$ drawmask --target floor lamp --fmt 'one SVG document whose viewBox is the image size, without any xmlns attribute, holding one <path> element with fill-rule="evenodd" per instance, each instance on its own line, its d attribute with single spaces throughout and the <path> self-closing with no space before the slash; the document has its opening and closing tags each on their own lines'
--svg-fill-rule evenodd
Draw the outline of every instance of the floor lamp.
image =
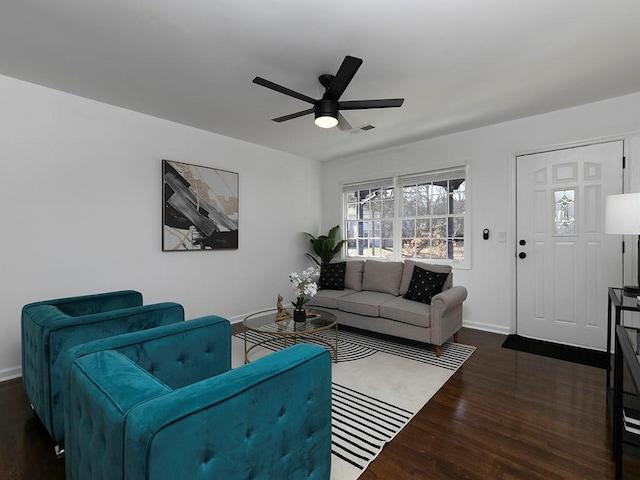
<svg viewBox="0 0 640 480">
<path fill-rule="evenodd" d="M 605 226 L 605 233 L 611 234 L 634 235 L 638 235 L 638 249 L 637 253 L 638 259 L 638 284 L 631 286 L 624 286 L 624 296 L 636 296 L 640 295 L 640 193 L 629 193 L 625 194 L 611 195 L 606 197 Z"/>
</svg>

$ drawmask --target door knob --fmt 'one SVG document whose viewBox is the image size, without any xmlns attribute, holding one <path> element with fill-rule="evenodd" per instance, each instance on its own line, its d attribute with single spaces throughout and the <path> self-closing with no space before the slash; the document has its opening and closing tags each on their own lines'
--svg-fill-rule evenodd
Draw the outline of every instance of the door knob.
<svg viewBox="0 0 640 480">
<path fill-rule="evenodd" d="M 523 259 L 527 257 L 525 256 L 527 256 L 525 252 L 520 252 L 518 255 L 520 259 Z"/>
<path fill-rule="evenodd" d="M 522 246 L 526 245 L 526 241 L 523 239 L 522 238 L 519 242 L 520 245 Z"/>
</svg>

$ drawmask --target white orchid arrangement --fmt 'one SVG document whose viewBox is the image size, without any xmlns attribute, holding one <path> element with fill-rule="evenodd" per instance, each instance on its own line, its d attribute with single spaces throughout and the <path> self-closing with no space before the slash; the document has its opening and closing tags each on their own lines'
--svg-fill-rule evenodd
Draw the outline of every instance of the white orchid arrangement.
<svg viewBox="0 0 640 480">
<path fill-rule="evenodd" d="M 310 266 L 299 275 L 297 272 L 292 272 L 289 276 L 290 282 L 292 283 L 293 289 L 296 295 L 296 300 L 293 304 L 295 310 L 302 310 L 304 305 L 314 296 L 316 295 L 318 288 L 316 283 L 312 278 L 318 271 L 318 269 Z"/>
</svg>

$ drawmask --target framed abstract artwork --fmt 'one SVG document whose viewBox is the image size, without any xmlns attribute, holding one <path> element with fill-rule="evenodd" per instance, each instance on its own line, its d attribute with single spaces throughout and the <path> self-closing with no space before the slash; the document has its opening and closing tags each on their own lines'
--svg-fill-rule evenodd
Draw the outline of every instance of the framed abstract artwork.
<svg viewBox="0 0 640 480">
<path fill-rule="evenodd" d="M 238 173 L 168 160 L 162 160 L 163 188 L 163 208 L 162 212 L 163 222 L 162 251 L 186 251 L 232 249 L 238 249 L 238 219 L 239 177 Z"/>
</svg>

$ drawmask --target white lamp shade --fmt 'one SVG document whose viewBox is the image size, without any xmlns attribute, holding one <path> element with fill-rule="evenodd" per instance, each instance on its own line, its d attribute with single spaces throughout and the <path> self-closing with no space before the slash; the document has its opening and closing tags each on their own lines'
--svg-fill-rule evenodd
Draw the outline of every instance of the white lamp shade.
<svg viewBox="0 0 640 480">
<path fill-rule="evenodd" d="M 606 197 L 605 226 L 605 233 L 611 234 L 634 235 L 640 235 L 640 193 L 629 193 L 627 194 L 611 195 Z"/>
</svg>

